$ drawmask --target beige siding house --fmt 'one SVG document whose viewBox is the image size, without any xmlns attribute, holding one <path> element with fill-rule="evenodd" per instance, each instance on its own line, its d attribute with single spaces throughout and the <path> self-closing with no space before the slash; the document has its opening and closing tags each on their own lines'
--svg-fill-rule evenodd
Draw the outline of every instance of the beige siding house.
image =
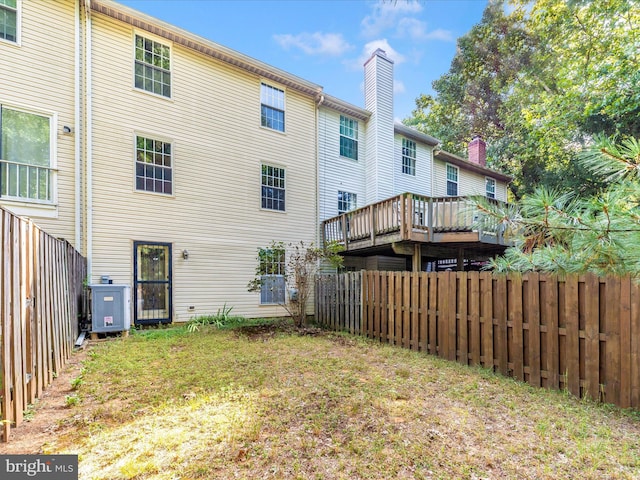
<svg viewBox="0 0 640 480">
<path fill-rule="evenodd" d="M 87 232 L 91 250 L 93 280 L 107 276 L 116 283 L 133 283 L 137 323 L 162 319 L 181 321 L 222 308 L 225 304 L 247 316 L 270 316 L 284 314 L 282 309 L 257 293 L 248 292 L 246 286 L 254 274 L 258 249 L 275 241 L 316 243 L 316 104 L 320 87 L 113 3 L 92 1 L 91 28 L 91 56 L 93 87 L 92 121 L 91 230 Z"/>
<path fill-rule="evenodd" d="M 318 222 L 409 192 L 421 198 L 447 195 L 447 170 L 458 169 L 456 196 L 493 191 L 495 198 L 505 200 L 508 177 L 487 169 L 480 160 L 469 161 L 437 150 L 438 140 L 393 121 L 393 62 L 379 49 L 364 65 L 365 92 L 364 109 L 325 94 L 322 87 L 110 0 L 4 0 L 0 5 L 3 22 L 0 29 L 0 207 L 28 217 L 52 234 L 67 239 L 88 258 L 89 283 L 110 282 L 132 286 L 132 316 L 136 324 L 185 321 L 197 315 L 214 313 L 226 305 L 235 313 L 252 317 L 282 315 L 287 293 L 281 289 L 285 258 L 280 251 L 266 251 L 270 274 L 261 292 L 247 292 L 247 283 L 254 277 L 258 252 L 275 242 L 321 243 L 324 238 Z M 405 269 L 404 249 L 400 255 L 373 255 L 353 263 L 351 267 Z"/>
<path fill-rule="evenodd" d="M 75 18 L 78 13 L 74 0 L 46 1 L 14 1 L 4 1 L 0 14 L 5 14 L 7 20 L 0 33 L 0 206 L 20 215 L 29 216 L 51 234 L 77 242 L 76 232 L 79 227 L 79 183 L 77 179 L 79 160 L 75 135 L 78 101 L 75 94 L 77 73 Z"/>
</svg>

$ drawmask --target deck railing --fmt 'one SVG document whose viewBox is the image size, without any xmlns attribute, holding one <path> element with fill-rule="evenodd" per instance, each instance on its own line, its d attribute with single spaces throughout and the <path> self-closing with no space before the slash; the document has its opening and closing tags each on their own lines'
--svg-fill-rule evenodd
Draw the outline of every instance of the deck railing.
<svg viewBox="0 0 640 480">
<path fill-rule="evenodd" d="M 421 232 L 427 235 L 427 241 L 434 241 L 434 234 L 445 232 L 478 232 L 480 241 L 503 244 L 502 231 L 501 226 L 496 222 L 488 222 L 486 217 L 483 222 L 478 222 L 479 213 L 466 197 L 429 197 L 408 193 L 404 193 L 334 217 L 323 222 L 324 242 L 337 242 L 346 246 L 351 243 L 366 240 L 375 241 L 376 237 L 393 235 L 395 240 L 411 240 L 413 232 Z"/>
</svg>

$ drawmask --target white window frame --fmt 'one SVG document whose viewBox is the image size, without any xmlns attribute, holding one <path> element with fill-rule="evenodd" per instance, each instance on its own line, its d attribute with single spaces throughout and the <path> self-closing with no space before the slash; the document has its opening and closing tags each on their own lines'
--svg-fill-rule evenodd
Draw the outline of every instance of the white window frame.
<svg viewBox="0 0 640 480">
<path fill-rule="evenodd" d="M 338 190 L 338 215 L 357 209 L 357 194 L 350 192 L 342 191 Z"/>
<path fill-rule="evenodd" d="M 174 146 L 173 142 L 169 139 L 143 132 L 135 132 L 133 139 L 134 163 L 133 183 L 134 191 L 138 193 L 157 195 L 165 197 L 175 197 L 175 163 Z M 171 149 L 170 155 L 170 164 L 169 169 L 171 173 L 171 192 L 166 194 L 164 191 L 148 190 L 145 188 L 138 188 L 138 168 L 140 163 L 143 167 L 145 162 L 138 162 L 138 149 L 137 144 L 138 138 L 142 138 L 146 140 L 151 140 L 155 142 L 161 142 L 170 145 Z M 153 163 L 149 165 L 153 168 L 159 168 L 163 169 L 167 168 L 166 166 Z"/>
<path fill-rule="evenodd" d="M 344 115 L 340 115 L 339 126 L 339 135 L 340 139 L 339 144 L 339 154 L 341 158 L 347 158 L 351 160 L 358 161 L 359 153 L 359 122 L 355 119 Z M 341 138 L 345 138 L 354 142 L 355 148 L 355 156 L 345 155 L 343 153 Z"/>
<path fill-rule="evenodd" d="M 495 199 L 496 197 L 496 180 L 493 178 L 489 177 L 485 177 L 485 194 L 487 198 Z"/>
<path fill-rule="evenodd" d="M 446 196 L 459 196 L 459 168 L 456 166 L 450 164 L 446 164 Z M 454 194 L 449 193 L 449 187 L 450 183 L 455 186 L 456 193 Z M 455 172 L 455 180 L 452 178 L 450 178 L 449 172 Z"/>
<path fill-rule="evenodd" d="M 260 201 L 261 209 L 264 210 L 276 212 L 286 212 L 286 169 L 284 167 L 266 163 L 262 163 L 260 173 L 260 182 L 261 190 Z M 269 184 L 264 182 L 265 178 L 265 174 L 263 171 L 265 167 L 272 169 L 282 171 L 282 177 L 266 173 L 267 177 L 274 180 Z M 283 192 L 282 199 L 273 197 L 265 196 L 265 188 L 269 189 L 270 188 Z M 265 202 L 273 204 L 275 202 L 277 203 L 282 202 L 282 208 L 273 208 L 269 206 L 265 206 Z M 274 183 L 281 180 L 281 185 L 275 185 Z"/>
<path fill-rule="evenodd" d="M 284 249 L 276 249 L 262 248 L 261 252 L 271 257 L 269 261 L 272 268 L 268 269 L 271 273 L 266 273 L 261 276 L 260 305 L 283 305 L 286 301 L 286 283 L 285 279 L 286 263 L 286 253 Z M 261 254 L 260 261 L 260 271 L 266 271 L 262 262 L 264 257 Z M 279 260 L 274 263 L 275 253 L 279 254 Z M 274 294 L 274 288 L 279 288 L 278 292 Z"/>
<path fill-rule="evenodd" d="M 49 111 L 45 111 L 32 108 L 17 106 L 10 104 L 0 103 L 0 110 L 4 108 L 23 113 L 44 117 L 49 119 L 49 164 L 48 169 L 50 173 L 49 181 L 50 195 L 50 199 L 44 200 L 26 197 L 6 196 L 1 196 L 1 184 L 0 187 L 0 202 L 17 206 L 17 208 L 13 208 L 14 213 L 21 215 L 34 215 L 46 217 L 56 217 L 58 213 L 53 210 L 57 204 L 57 197 L 58 193 L 57 188 L 57 129 L 58 121 L 57 114 Z M 2 127 L 0 117 L 0 141 L 1 143 Z M 40 209 L 51 210 L 48 214 Z M 0 146 L 0 156 L 1 154 L 1 144 Z"/>
<path fill-rule="evenodd" d="M 15 46 L 21 46 L 21 30 L 22 8 L 22 0 L 17 0 L 15 9 L 16 15 L 16 37 L 15 41 L 4 38 L 0 38 L 0 42 Z M 14 10 L 13 7 L 3 5 L 0 8 L 10 10 Z"/>
<path fill-rule="evenodd" d="M 260 126 L 263 128 L 282 133 L 286 133 L 286 92 L 284 88 L 281 88 L 267 82 L 261 80 L 260 87 Z M 263 114 L 263 108 L 273 112 L 278 112 L 282 114 L 282 128 L 275 128 L 268 120 L 272 117 L 268 117 Z M 278 119 L 278 125 L 281 123 Z"/>
<path fill-rule="evenodd" d="M 134 31 L 133 34 L 133 64 L 132 62 L 133 67 L 132 71 L 133 75 L 133 88 L 137 91 L 143 92 L 163 99 L 171 100 L 173 96 L 174 79 L 172 66 L 174 65 L 173 58 L 173 44 L 165 39 L 150 34 L 146 32 Z M 169 94 L 168 96 L 163 93 L 157 93 L 152 90 L 148 90 L 143 87 L 138 87 L 136 84 L 136 65 L 139 61 L 137 59 L 137 47 L 136 38 L 139 37 L 149 40 L 168 48 L 169 50 L 169 70 L 149 64 L 143 61 L 139 62 L 144 66 L 148 66 L 155 70 L 157 70 L 168 73 L 170 81 L 169 86 Z"/>
<path fill-rule="evenodd" d="M 407 175 L 414 176 L 416 175 L 416 168 L 417 146 L 415 141 L 402 137 L 402 173 Z"/>
</svg>

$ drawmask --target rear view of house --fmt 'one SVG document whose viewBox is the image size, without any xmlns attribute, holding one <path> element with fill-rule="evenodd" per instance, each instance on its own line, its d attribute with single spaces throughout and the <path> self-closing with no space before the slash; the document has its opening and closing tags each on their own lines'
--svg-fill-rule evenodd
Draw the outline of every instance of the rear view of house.
<svg viewBox="0 0 640 480">
<path fill-rule="evenodd" d="M 131 285 L 134 324 L 179 322 L 232 305 L 235 313 L 253 317 L 282 315 L 285 299 L 282 286 L 286 252 L 268 249 L 272 241 L 320 243 L 337 227 L 346 246 L 348 268 L 405 268 L 410 257 L 415 268 L 423 268 L 422 258 L 439 257 L 445 242 L 423 249 L 437 238 L 427 210 L 428 199 L 481 193 L 505 201 L 507 177 L 487 168 L 481 159 L 467 160 L 437 150 L 439 140 L 393 121 L 393 63 L 382 50 L 375 51 L 364 66 L 365 90 L 364 109 L 324 93 L 323 87 L 110 0 L 0 0 L 0 206 L 32 219 L 51 234 L 67 239 L 88 258 L 89 283 L 110 282 Z M 395 238 L 389 229 L 384 243 L 362 208 L 383 204 L 380 214 L 393 224 L 413 218 L 413 227 L 402 227 L 410 237 Z M 270 274 L 260 292 L 247 292 L 247 283 L 255 274 L 259 250 Z M 473 244 L 482 247 L 482 237 Z"/>
</svg>

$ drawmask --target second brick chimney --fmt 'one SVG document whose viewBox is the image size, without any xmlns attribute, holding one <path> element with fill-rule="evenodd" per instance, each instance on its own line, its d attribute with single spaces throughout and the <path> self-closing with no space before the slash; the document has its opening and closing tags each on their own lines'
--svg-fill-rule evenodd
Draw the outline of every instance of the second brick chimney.
<svg viewBox="0 0 640 480">
<path fill-rule="evenodd" d="M 472 162 L 478 164 L 482 166 L 486 166 L 486 144 L 482 138 L 477 134 L 468 145 L 468 159 Z"/>
</svg>

